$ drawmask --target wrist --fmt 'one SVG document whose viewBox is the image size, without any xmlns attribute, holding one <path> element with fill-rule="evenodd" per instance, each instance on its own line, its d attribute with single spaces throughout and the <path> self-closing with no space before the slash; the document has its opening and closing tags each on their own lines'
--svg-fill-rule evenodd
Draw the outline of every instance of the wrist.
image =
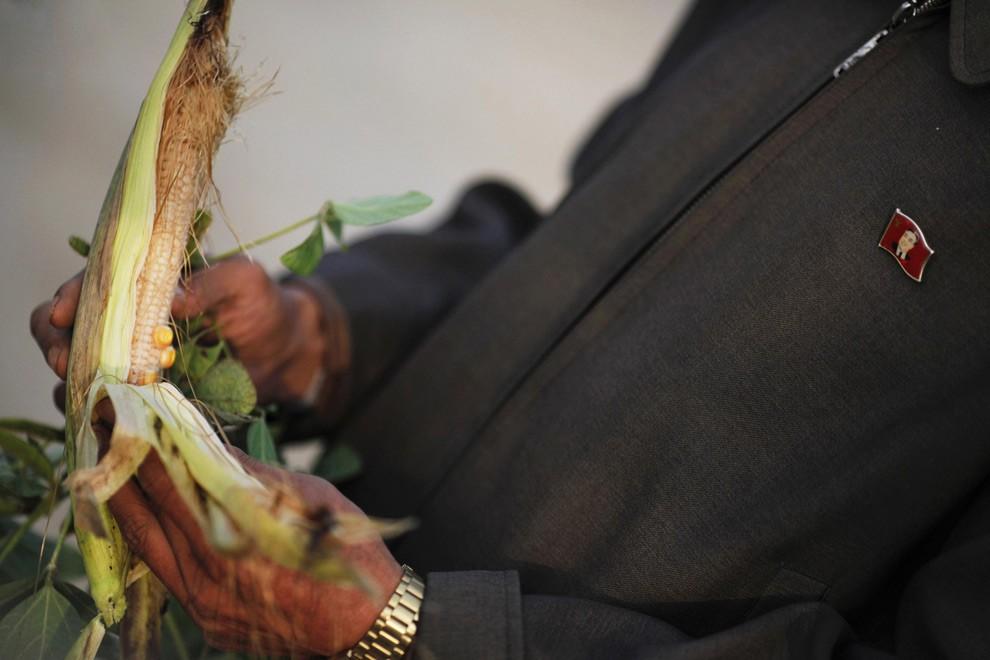
<svg viewBox="0 0 990 660">
<path fill-rule="evenodd" d="M 344 657 L 367 660 L 399 659 L 406 656 L 416 637 L 421 607 L 425 596 L 425 582 L 408 566 L 403 566 L 397 585 L 367 631 L 346 653 Z"/>
</svg>

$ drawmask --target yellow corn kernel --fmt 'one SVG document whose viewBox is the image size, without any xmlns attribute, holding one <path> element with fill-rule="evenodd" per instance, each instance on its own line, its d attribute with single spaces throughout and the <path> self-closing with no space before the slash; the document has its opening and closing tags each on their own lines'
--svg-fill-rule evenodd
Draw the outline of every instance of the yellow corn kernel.
<svg viewBox="0 0 990 660">
<path fill-rule="evenodd" d="M 176 359 L 176 351 L 174 347 L 169 346 L 163 350 L 160 355 L 160 360 L 159 364 L 162 369 L 168 369 L 173 365 Z"/>
<path fill-rule="evenodd" d="M 174 336 L 171 327 L 164 325 L 158 325 L 153 331 L 153 340 L 156 346 L 160 348 L 165 348 L 171 346 Z"/>
</svg>

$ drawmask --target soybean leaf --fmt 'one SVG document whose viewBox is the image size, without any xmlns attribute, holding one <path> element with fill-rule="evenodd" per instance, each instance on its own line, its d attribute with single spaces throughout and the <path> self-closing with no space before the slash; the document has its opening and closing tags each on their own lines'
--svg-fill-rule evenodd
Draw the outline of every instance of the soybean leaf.
<svg viewBox="0 0 990 660">
<path fill-rule="evenodd" d="M 87 620 L 99 614 L 91 595 L 86 591 L 70 582 L 61 579 L 49 581 L 56 591 L 67 601 L 82 620 Z"/>
<path fill-rule="evenodd" d="M 0 516 L 12 516 L 24 512 L 26 508 L 25 504 L 21 498 L 16 496 L 4 494 L 0 494 Z M 0 485 L 0 489 L 4 489 L 6 488 Z"/>
<path fill-rule="evenodd" d="M 38 592 L 15 607 L 0 620 L 0 645 L 6 657 L 22 660 L 45 660 L 64 657 L 73 645 L 84 623 L 68 601 L 49 584 L 45 584 Z"/>
<path fill-rule="evenodd" d="M 196 388 L 196 395 L 203 402 L 221 412 L 237 415 L 246 415 L 253 410 L 257 402 L 257 394 L 249 374 L 242 364 L 236 360 L 228 358 L 217 362 L 200 379 Z"/>
<path fill-rule="evenodd" d="M 0 493 L 5 499 L 11 497 L 26 500 L 35 500 L 49 491 L 51 484 L 34 474 L 28 472 L 20 461 L 12 460 L 5 454 L 0 454 Z M 11 500 L 4 503 L 9 507 L 13 506 L 19 513 L 34 507 L 30 502 L 22 502 L 21 506 L 14 506 Z"/>
<path fill-rule="evenodd" d="M 45 553 L 41 552 L 43 536 L 29 529 L 12 549 L 0 567 L 0 577 L 14 578 L 24 575 L 35 575 L 39 566 L 44 566 L 50 559 L 56 545 L 51 538 L 44 545 Z M 68 541 L 63 544 L 57 560 L 57 575 L 63 580 L 70 580 L 82 577 L 85 573 L 81 556 L 74 545 Z M 4 535 L 6 541 L 19 526 L 11 521 L 7 520 L 0 523 L 0 530 Z"/>
<path fill-rule="evenodd" d="M 83 620 L 90 619 L 98 614 L 95 604 L 91 596 L 85 591 L 71 583 L 63 580 L 54 581 L 54 588 L 68 601 Z"/>
<path fill-rule="evenodd" d="M 31 441 L 18 436 L 8 431 L 0 429 L 0 449 L 9 456 L 14 458 L 40 476 L 51 482 L 54 478 L 54 470 L 52 465 L 41 449 Z"/>
<path fill-rule="evenodd" d="M 334 217 L 327 220 L 325 222 L 333 237 L 341 249 L 346 250 L 347 246 L 343 238 L 343 224 L 339 219 Z"/>
<path fill-rule="evenodd" d="M 45 442 L 64 442 L 64 429 L 51 426 L 44 424 L 23 419 L 11 418 L 0 418 L 0 429 L 4 429 L 10 431 L 23 433 L 37 440 Z"/>
<path fill-rule="evenodd" d="M 338 443 L 326 451 L 321 457 L 315 469 L 314 473 L 333 483 L 338 484 L 358 476 L 362 469 L 362 458 L 350 445 Z"/>
<path fill-rule="evenodd" d="M 347 203 L 333 203 L 333 215 L 344 224 L 363 226 L 371 226 L 381 224 L 414 214 L 428 207 L 432 202 L 431 198 L 422 193 L 415 191 L 411 191 L 397 196 L 378 196 Z"/>
<path fill-rule="evenodd" d="M 34 580 L 30 578 L 27 578 L 9 582 L 0 585 L 0 619 L 18 604 L 30 595 L 34 587 Z"/>
<path fill-rule="evenodd" d="M 69 246 L 82 257 L 88 257 L 90 250 L 90 245 L 87 241 L 80 237 L 75 235 L 71 235 L 68 240 Z"/>
<path fill-rule="evenodd" d="M 279 466 L 280 464 L 271 432 L 265 419 L 261 418 L 254 421 L 248 429 L 247 436 L 247 453 L 262 462 L 270 465 Z"/>
<path fill-rule="evenodd" d="M 307 238 L 300 244 L 282 255 L 280 259 L 283 265 L 294 273 L 305 276 L 313 272 L 324 252 L 323 228 L 320 222 L 316 222 L 313 229 Z"/>
<path fill-rule="evenodd" d="M 343 239 L 343 224 L 339 218 L 334 214 L 334 206 L 332 202 L 328 201 L 323 205 L 318 213 L 319 221 L 325 224 L 334 239 L 342 249 L 347 249 Z"/>
<path fill-rule="evenodd" d="M 99 616 L 94 616 L 86 627 L 82 631 L 65 657 L 65 660 L 95 660 L 106 633 L 106 629 Z"/>
<path fill-rule="evenodd" d="M 194 343 L 180 344 L 176 362 L 173 368 L 181 377 L 169 379 L 183 384 L 186 380 L 195 387 L 207 372 L 219 359 L 224 347 L 222 342 L 211 346 L 201 346 Z"/>
</svg>

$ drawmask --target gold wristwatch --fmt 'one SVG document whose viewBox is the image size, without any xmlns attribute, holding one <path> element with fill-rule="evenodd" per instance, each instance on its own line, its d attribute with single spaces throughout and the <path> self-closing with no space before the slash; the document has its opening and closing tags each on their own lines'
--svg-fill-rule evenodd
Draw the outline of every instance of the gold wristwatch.
<svg viewBox="0 0 990 660">
<path fill-rule="evenodd" d="M 408 651 L 416 634 L 419 615 L 425 592 L 425 582 L 408 565 L 402 565 L 403 573 L 399 584 L 373 625 L 361 640 L 347 652 L 346 658 L 373 660 L 395 659 L 402 658 Z"/>
</svg>

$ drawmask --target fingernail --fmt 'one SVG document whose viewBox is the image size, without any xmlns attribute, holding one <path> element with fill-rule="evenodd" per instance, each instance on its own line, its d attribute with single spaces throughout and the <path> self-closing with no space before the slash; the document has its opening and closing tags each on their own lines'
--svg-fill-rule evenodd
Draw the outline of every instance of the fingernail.
<svg viewBox="0 0 990 660">
<path fill-rule="evenodd" d="M 46 356 L 49 367 L 54 370 L 56 366 L 55 361 L 58 356 L 58 346 L 53 346 L 49 348 Z"/>
</svg>

